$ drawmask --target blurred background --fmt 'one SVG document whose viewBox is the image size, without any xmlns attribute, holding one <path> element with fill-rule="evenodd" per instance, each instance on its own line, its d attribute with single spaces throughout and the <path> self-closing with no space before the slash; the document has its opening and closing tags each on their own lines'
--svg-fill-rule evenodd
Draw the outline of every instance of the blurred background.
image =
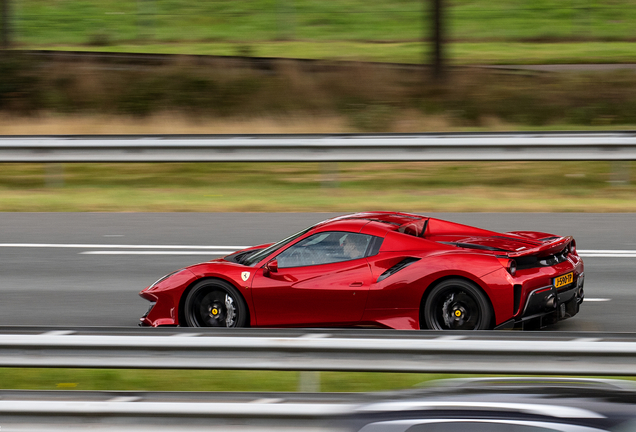
<svg viewBox="0 0 636 432">
<path fill-rule="evenodd" d="M 636 127 L 636 3 L 632 0 L 331 0 L 0 0 L 2 38 L 0 56 L 0 135 L 397 133 L 489 131 L 632 130 Z M 390 210 L 421 212 L 636 212 L 635 162 L 415 162 L 392 163 L 0 163 L 0 212 L 320 212 L 306 217 L 319 221 L 323 212 Z M 175 266 L 175 258 L 110 261 L 58 254 L 56 259 L 42 252 L 25 256 L 3 255 L 4 306 L 31 323 L 36 319 L 20 313 L 16 300 L 27 309 L 47 291 L 40 308 L 82 325 L 94 325 L 95 309 L 105 316 L 119 308 L 116 324 L 134 322 L 146 307 L 135 293 Z M 184 381 L 184 389 L 198 389 L 193 382 L 207 380 L 200 389 L 296 389 L 296 373 L 262 374 L 263 386 L 250 376 L 228 380 L 225 372 L 204 379 L 197 373 L 142 379 L 111 370 L 81 378 L 76 371 L 43 371 L 46 379 L 30 370 L 2 370 L 4 387 L 173 389 L 172 382 Z M 13 242 L 39 241 L 47 235 L 73 233 L 84 242 L 135 241 L 134 232 L 121 239 L 125 222 L 117 215 L 90 216 L 89 229 L 64 219 L 57 225 L 19 215 L 11 220 L 4 215 L 2 237 Z M 356 391 L 406 387 L 429 378 L 417 375 L 323 374 L 323 389 Z M 629 215 L 617 222 L 591 214 L 584 231 L 613 241 L 606 249 L 634 249 Z M 622 315 L 628 321 L 631 313 L 616 313 L 615 305 L 631 308 L 632 262 L 626 257 L 618 270 L 605 274 L 619 293 L 600 316 Z M 213 244 L 220 235 L 234 236 L 246 232 L 246 244 L 257 243 L 246 226 L 203 224 L 196 221 L 189 232 L 199 242 Z M 172 232 L 175 245 L 182 241 L 184 225 L 169 215 L 165 225 L 142 224 L 149 232 L 141 241 L 159 245 Z M 526 229 L 578 226 L 568 215 L 558 215 L 558 225 L 538 220 L 531 227 L 519 224 L 517 216 L 483 216 L 497 230 L 501 221 Z M 88 294 L 86 268 L 97 272 L 96 281 L 106 286 L 98 300 Z M 607 330 L 601 319 L 586 318 L 576 330 Z M 289 230 L 288 216 L 270 215 L 281 231 Z M 72 269 L 52 279 L 49 270 L 61 272 L 63 260 Z M 69 314 L 59 314 L 52 299 L 67 305 Z M 36 261 L 37 279 L 24 281 Z M 50 322 L 41 310 L 38 319 Z M 161 381 L 157 388 L 145 381 Z"/>
<path fill-rule="evenodd" d="M 237 130 L 228 120 L 250 119 L 251 127 L 241 123 L 240 130 L 257 132 L 284 129 L 291 132 L 364 131 L 394 131 L 411 132 L 465 128 L 505 129 L 536 128 L 625 127 L 636 122 L 636 94 L 634 79 L 636 7 L 631 0 L 596 1 L 506 0 L 495 3 L 484 0 L 319 1 L 301 0 L 190 1 L 164 0 L 120 0 L 105 2 L 90 0 L 2 0 L 2 33 L 5 50 L 0 75 L 0 110 L 13 114 L 58 113 L 148 116 L 164 113 L 226 120 L 218 128 L 219 132 Z M 268 118 L 273 124 L 252 123 L 253 117 Z M 289 123 L 303 124 L 294 129 Z"/>
<path fill-rule="evenodd" d="M 180 0 L 1 0 L 3 49 L 0 61 L 0 134 L 139 134 L 354 133 L 549 130 L 630 130 L 636 125 L 636 6 L 632 0 L 505 0 L 495 3 L 484 0 L 347 0 L 333 1 L 295 0 L 189 1 Z M 2 165 L 0 171 L 0 207 L 12 211 L 157 211 L 352 211 L 369 208 L 423 211 L 634 211 L 636 191 L 630 183 L 635 164 L 628 162 L 495 163 L 321 164 L 199 164 L 125 165 L 110 164 Z M 265 197 L 261 189 L 278 192 Z"/>
</svg>

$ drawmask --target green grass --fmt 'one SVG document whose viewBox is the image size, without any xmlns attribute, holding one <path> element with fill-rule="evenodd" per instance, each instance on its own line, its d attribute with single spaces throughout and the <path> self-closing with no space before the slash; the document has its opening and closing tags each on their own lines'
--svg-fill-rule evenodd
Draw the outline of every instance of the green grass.
<svg viewBox="0 0 636 432">
<path fill-rule="evenodd" d="M 0 368 L 0 388 L 22 390 L 90 390 L 99 391 L 106 390 L 129 391 L 209 391 L 294 392 L 299 390 L 300 372 L 282 371 L 180 370 L 126 369 L 62 369 L 40 368 Z M 398 390 L 424 386 L 434 380 L 471 377 L 476 375 L 403 373 L 345 372 L 319 372 L 320 392 L 365 392 Z M 617 377 L 624 379 L 634 379 L 629 377 Z"/>
<path fill-rule="evenodd" d="M 252 371 L 182 370 L 136 370 L 120 369 L 94 370 L 88 369 L 0 368 L 0 389 L 52 390 L 132 390 L 155 391 L 241 391 L 264 392 L 293 392 L 298 390 L 299 372 Z M 326 392 L 359 392 L 392 390 L 408 388 L 436 379 L 460 377 L 461 375 L 390 373 L 321 372 L 320 377 L 320 390 Z"/>
<path fill-rule="evenodd" d="M 134 1 L 114 0 L 107 2 L 91 0 L 14 0 L 14 28 L 18 39 L 27 42 L 86 43 L 100 33 L 113 40 L 153 39 L 167 42 L 193 40 L 259 41 L 284 39 L 297 40 L 348 40 L 379 41 L 420 40 L 430 24 L 429 11 L 421 0 L 343 0 L 328 2 L 313 0 L 222 0 L 212 1 L 154 0 Z M 521 40 L 566 38 L 571 39 L 628 40 L 636 37 L 636 7 L 631 0 L 615 0 L 611 2 L 590 2 L 586 0 L 575 0 L 565 3 L 554 0 L 528 1 L 502 0 L 495 3 L 485 0 L 456 0 L 447 3 L 448 37 L 452 40 Z"/>
<path fill-rule="evenodd" d="M 403 0 L 390 2 L 386 0 L 343 0 L 328 2 L 313 0 L 227 0 L 188 2 L 181 0 L 108 1 L 84 0 L 15 0 L 13 6 L 13 35 L 17 46 L 26 48 L 81 49 L 136 52 L 266 56 L 331 59 L 345 59 L 421 63 L 426 59 L 426 49 L 420 41 L 431 33 L 429 13 L 421 0 Z M 636 50 L 631 42 L 636 41 L 636 5 L 630 0 L 606 2 L 541 0 L 537 1 L 505 0 L 494 2 L 483 0 L 457 0 L 448 3 L 446 35 L 451 62 L 458 64 L 506 63 L 629 62 L 636 60 Z"/>
<path fill-rule="evenodd" d="M 634 164 L 621 168 L 607 162 L 581 162 L 525 163 L 521 162 L 483 163 L 339 163 L 334 173 L 334 166 L 312 163 L 241 164 L 237 163 L 149 164 L 64 164 L 62 176 L 48 175 L 43 164 L 0 164 L 0 211 L 150 211 L 202 212 L 235 211 L 256 212 L 287 211 L 323 211 L 396 210 L 422 212 L 440 211 L 636 212 L 636 185 L 612 182 L 627 179 L 626 175 L 634 172 Z M 50 184 L 57 181 L 61 186 L 47 186 L 47 178 Z"/>
</svg>

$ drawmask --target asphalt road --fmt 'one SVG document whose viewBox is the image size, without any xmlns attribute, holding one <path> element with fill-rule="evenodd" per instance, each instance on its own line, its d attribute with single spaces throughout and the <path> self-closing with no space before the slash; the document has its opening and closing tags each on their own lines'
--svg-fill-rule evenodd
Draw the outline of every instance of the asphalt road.
<svg viewBox="0 0 636 432">
<path fill-rule="evenodd" d="M 217 257 L 232 246 L 244 246 L 276 241 L 309 225 L 335 215 L 330 213 L 207 213 L 0 213 L 0 325 L 77 326 L 136 326 L 139 316 L 147 309 L 147 302 L 136 295 L 140 290 L 168 272 L 187 265 Z M 586 300 L 577 316 L 545 331 L 575 331 L 636 332 L 633 310 L 636 306 L 636 214 L 603 214 L 437 213 L 432 216 L 499 231 L 522 230 L 537 230 L 565 235 L 573 235 L 577 240 L 579 250 L 609 251 L 634 251 L 624 256 L 618 256 L 613 252 L 604 257 L 586 257 Z"/>
</svg>

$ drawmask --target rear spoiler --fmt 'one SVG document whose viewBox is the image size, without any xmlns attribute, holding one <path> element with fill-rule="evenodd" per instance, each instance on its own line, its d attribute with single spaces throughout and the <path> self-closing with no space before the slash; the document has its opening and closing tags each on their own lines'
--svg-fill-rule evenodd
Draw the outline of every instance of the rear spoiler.
<svg viewBox="0 0 636 432">
<path fill-rule="evenodd" d="M 512 252 L 508 253 L 508 257 L 512 258 L 535 255 L 542 256 L 552 255 L 561 251 L 572 242 L 573 238 L 571 235 L 566 237 L 560 237 L 554 240 L 545 243 L 539 246 L 519 251 Z"/>
</svg>

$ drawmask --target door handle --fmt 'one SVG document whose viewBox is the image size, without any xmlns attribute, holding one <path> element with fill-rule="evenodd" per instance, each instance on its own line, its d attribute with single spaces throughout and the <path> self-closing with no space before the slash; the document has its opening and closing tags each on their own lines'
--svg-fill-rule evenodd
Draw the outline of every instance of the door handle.
<svg viewBox="0 0 636 432">
<path fill-rule="evenodd" d="M 360 287 L 364 285 L 363 282 L 354 282 L 350 284 L 350 287 Z"/>
</svg>

